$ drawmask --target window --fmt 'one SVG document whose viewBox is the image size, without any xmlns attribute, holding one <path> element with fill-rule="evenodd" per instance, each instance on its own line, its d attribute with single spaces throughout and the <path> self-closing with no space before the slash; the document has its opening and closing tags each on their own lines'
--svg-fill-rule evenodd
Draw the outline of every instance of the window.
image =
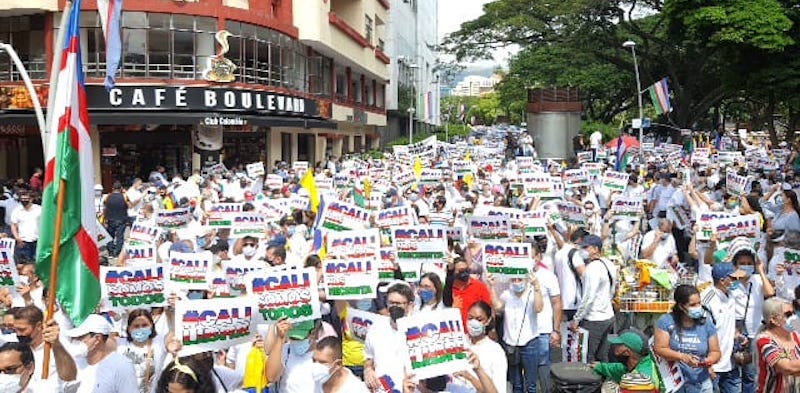
<svg viewBox="0 0 800 393">
<path fill-rule="evenodd" d="M 385 47 L 385 43 L 383 39 L 378 39 L 376 48 L 381 51 L 383 52 Z"/>
<path fill-rule="evenodd" d="M 373 29 L 373 21 L 372 19 L 369 15 L 365 15 L 365 37 L 367 41 L 371 44 L 372 43 Z"/>
<path fill-rule="evenodd" d="M 348 93 L 347 80 L 345 68 L 340 66 L 336 66 L 335 69 L 335 91 L 336 99 L 340 101 L 347 101 L 348 97 Z"/>
<path fill-rule="evenodd" d="M 33 15 L 31 16 L 24 16 L 0 18 L 0 42 L 8 43 L 15 49 L 21 61 L 32 79 L 47 79 L 46 57 L 43 44 L 44 38 L 44 15 Z M 4 52 L 0 51 L 0 81 L 17 81 L 21 80 L 19 72 L 9 56 Z"/>
</svg>

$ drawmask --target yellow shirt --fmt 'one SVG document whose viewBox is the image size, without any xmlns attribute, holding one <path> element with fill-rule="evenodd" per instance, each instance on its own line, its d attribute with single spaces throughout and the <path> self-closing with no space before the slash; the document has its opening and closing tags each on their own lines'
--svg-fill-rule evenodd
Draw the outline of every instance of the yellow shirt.
<svg viewBox="0 0 800 393">
<path fill-rule="evenodd" d="M 350 308 L 348 304 L 339 314 L 342 327 L 342 335 L 343 339 L 342 341 L 343 363 L 344 366 L 363 366 L 365 362 L 364 348 L 364 344 L 354 339 L 353 339 L 350 327 L 347 323 L 347 310 Z"/>
</svg>

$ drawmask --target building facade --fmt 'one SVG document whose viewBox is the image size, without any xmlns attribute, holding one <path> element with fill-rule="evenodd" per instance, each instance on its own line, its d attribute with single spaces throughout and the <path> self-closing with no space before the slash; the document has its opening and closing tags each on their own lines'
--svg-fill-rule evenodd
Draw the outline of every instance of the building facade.
<svg viewBox="0 0 800 393">
<path fill-rule="evenodd" d="M 413 119 L 414 124 L 412 130 L 414 134 L 433 132 L 440 123 L 440 103 L 439 81 L 436 69 L 438 55 L 435 49 L 438 44 L 438 1 L 418 0 L 392 0 L 392 6 L 390 10 L 389 36 L 386 48 L 392 61 L 390 65 L 390 84 L 387 91 L 387 104 L 388 124 L 384 139 L 388 141 L 396 138 L 409 136 L 409 119 Z"/>
<path fill-rule="evenodd" d="M 380 128 L 386 125 L 385 95 L 389 60 L 376 45 L 383 38 L 374 20 L 387 20 L 388 5 L 379 0 L 203 0 L 191 2 L 167 0 L 125 1 L 121 20 L 122 56 L 116 87 L 107 92 L 102 85 L 105 74 L 105 44 L 94 0 L 84 0 L 81 18 L 81 41 L 96 165 L 100 182 L 107 187 L 115 180 L 126 182 L 135 177 L 145 176 L 157 165 L 164 165 L 170 173 L 188 174 L 194 169 L 204 169 L 221 162 L 230 167 L 261 161 L 271 168 L 275 161 L 307 161 L 312 165 L 329 157 L 378 147 Z M 0 3 L 0 40 L 14 45 L 37 87 L 39 98 L 46 102 L 49 70 L 53 57 L 64 0 L 17 0 Z M 8 57 L 0 53 L 0 178 L 23 176 L 42 163 L 41 140 L 30 107 L 30 99 Z M 373 18 L 371 24 L 336 11 L 345 4 L 355 14 Z"/>
</svg>

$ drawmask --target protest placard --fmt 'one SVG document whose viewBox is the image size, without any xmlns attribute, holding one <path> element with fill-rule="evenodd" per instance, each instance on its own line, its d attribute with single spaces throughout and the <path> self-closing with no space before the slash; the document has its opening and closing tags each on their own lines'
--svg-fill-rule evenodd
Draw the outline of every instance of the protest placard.
<svg viewBox="0 0 800 393">
<path fill-rule="evenodd" d="M 236 259 L 232 260 L 225 260 L 221 262 L 224 275 L 227 285 L 234 291 L 242 292 L 246 290 L 245 281 L 245 275 L 249 273 L 258 271 L 264 268 L 264 267 L 254 263 L 253 261 L 249 261 L 242 259 Z"/>
<path fill-rule="evenodd" d="M 563 178 L 564 188 L 568 189 L 571 188 L 583 187 L 587 187 L 591 185 L 588 174 L 585 170 L 581 169 L 570 169 L 563 172 Z"/>
<path fill-rule="evenodd" d="M 256 162 L 254 163 L 247 164 L 246 169 L 247 173 L 249 177 L 254 179 L 265 175 L 265 170 L 263 162 Z"/>
<path fill-rule="evenodd" d="M 562 322 L 561 329 L 561 337 L 562 359 L 563 362 L 578 363 L 586 363 L 588 356 L 588 342 L 589 334 L 587 330 L 582 328 L 578 328 L 577 332 L 573 332 L 568 326 L 570 322 Z"/>
<path fill-rule="evenodd" d="M 297 177 L 300 179 L 307 169 L 308 171 L 309 165 L 308 161 L 296 161 L 292 163 L 292 168 L 295 172 Z"/>
<path fill-rule="evenodd" d="M 558 202 L 558 209 L 559 215 L 562 221 L 566 223 L 578 226 L 582 226 L 586 224 L 586 216 L 583 210 L 583 207 L 570 202 Z"/>
<path fill-rule="evenodd" d="M 269 221 L 264 213 L 251 211 L 237 214 L 233 219 L 231 227 L 231 237 L 236 238 L 247 236 L 262 237 L 264 236 L 264 232 L 268 225 Z"/>
<path fill-rule="evenodd" d="M 655 144 L 652 142 L 645 142 L 641 144 L 642 146 L 642 150 L 646 152 L 652 152 L 655 148 Z"/>
<path fill-rule="evenodd" d="M 628 196 L 618 195 L 613 199 L 611 207 L 612 213 L 612 219 L 617 220 L 634 220 L 638 219 L 639 215 L 643 213 L 643 203 L 641 197 L 636 196 L 632 197 Z"/>
<path fill-rule="evenodd" d="M 394 280 L 394 270 L 395 252 L 393 247 L 382 247 L 379 252 L 380 252 L 380 257 L 378 271 L 379 278 L 379 282 L 389 282 Z"/>
<path fill-rule="evenodd" d="M 535 174 L 527 174 L 521 177 L 521 182 L 524 184 L 525 194 L 530 197 L 551 197 L 553 193 L 553 188 L 551 178 L 548 174 L 537 173 Z"/>
<path fill-rule="evenodd" d="M 278 190 L 282 187 L 283 183 L 283 179 L 280 175 L 274 174 L 267 174 L 266 177 L 265 181 L 265 185 L 271 190 Z"/>
<path fill-rule="evenodd" d="M 710 162 L 710 148 L 695 148 L 693 152 L 692 151 L 691 162 L 693 164 L 704 165 L 708 165 Z"/>
<path fill-rule="evenodd" d="M 522 220 L 524 229 L 524 236 L 529 237 L 538 236 L 547 234 L 547 225 L 549 214 L 547 211 L 541 210 L 530 212 L 528 212 Z"/>
<path fill-rule="evenodd" d="M 157 261 L 156 249 L 154 244 L 146 243 L 141 245 L 126 245 L 123 251 L 125 255 L 125 262 L 126 266 L 138 266 L 155 264 Z"/>
<path fill-rule="evenodd" d="M 217 175 L 220 176 L 224 174 L 228 171 L 226 167 L 223 163 L 216 163 L 212 165 L 205 165 L 202 170 L 202 174 L 205 176 Z"/>
<path fill-rule="evenodd" d="M 582 169 L 588 173 L 590 177 L 590 179 L 597 178 L 601 177 L 603 172 L 604 164 L 598 163 L 587 162 L 582 164 Z"/>
<path fill-rule="evenodd" d="M 749 176 L 741 176 L 736 173 L 732 170 L 728 170 L 726 173 L 726 189 L 730 195 L 739 197 L 748 195 L 749 181 Z"/>
<path fill-rule="evenodd" d="M 175 303 L 175 337 L 181 341 L 182 348 L 180 356 L 220 349 L 226 349 L 251 340 L 254 329 L 253 313 L 254 309 L 249 298 L 223 298 L 219 299 L 189 300 L 180 300 Z"/>
<path fill-rule="evenodd" d="M 355 231 L 343 231 L 339 232 L 331 231 L 326 234 L 326 248 L 327 258 L 354 259 L 375 259 L 379 257 L 380 239 L 379 229 L 371 229 Z"/>
<path fill-rule="evenodd" d="M 703 240 L 705 241 L 710 240 L 712 234 L 714 230 L 713 222 L 718 219 L 725 218 L 733 217 L 733 214 L 724 212 L 703 212 L 705 213 L 700 213 L 697 221 L 698 225 L 697 240 Z"/>
<path fill-rule="evenodd" d="M 483 244 L 483 260 L 487 273 L 511 277 L 525 277 L 533 266 L 532 253 L 531 245 L 527 243 L 509 243 L 487 242 Z"/>
<path fill-rule="evenodd" d="M 359 342 L 364 343 L 367 333 L 371 327 L 377 324 L 389 324 L 389 318 L 379 314 L 363 311 L 353 307 L 347 307 L 347 326 L 350 328 L 351 338 Z"/>
<path fill-rule="evenodd" d="M 0 287 L 8 288 L 12 293 L 16 293 L 15 286 L 18 281 L 18 273 L 15 262 L 15 249 L 16 243 L 14 239 L 8 238 L 0 239 Z"/>
<path fill-rule="evenodd" d="M 166 271 L 166 284 L 169 290 L 192 290 L 190 289 L 203 290 L 208 289 L 209 283 L 207 275 L 213 263 L 213 255 L 211 252 L 191 253 L 183 253 L 171 251 L 169 255 L 169 260 Z"/>
<path fill-rule="evenodd" d="M 154 244 L 157 242 L 161 235 L 162 230 L 157 227 L 148 225 L 139 221 L 137 221 L 132 224 L 129 235 L 129 239 L 142 241 Z"/>
<path fill-rule="evenodd" d="M 317 220 L 316 227 L 336 231 L 364 229 L 369 226 L 369 222 L 371 214 L 369 210 L 361 208 L 355 205 L 341 201 L 331 197 L 321 196 L 323 203 L 320 204 L 320 210 Z"/>
<path fill-rule="evenodd" d="M 311 209 L 310 201 L 309 197 L 302 195 L 298 195 L 292 194 L 288 200 L 287 206 L 292 210 L 300 210 L 307 211 Z M 322 194 L 320 197 L 322 198 Z"/>
<path fill-rule="evenodd" d="M 619 191 L 621 192 L 625 190 L 627 186 L 629 178 L 629 174 L 620 172 L 612 171 L 606 171 L 604 175 L 603 180 L 602 186 L 610 191 Z"/>
<path fill-rule="evenodd" d="M 520 173 L 528 173 L 533 170 L 534 162 L 534 158 L 529 156 L 521 156 L 515 158 L 516 165 Z M 526 169 L 528 171 L 522 171 Z"/>
<path fill-rule="evenodd" d="M 450 308 L 441 310 L 418 312 L 409 317 L 397 319 L 397 330 L 406 336 L 407 365 L 406 370 L 420 379 L 426 379 L 444 375 L 448 375 L 471 368 L 467 360 L 467 351 L 470 345 L 469 339 L 465 331 L 459 309 Z"/>
<path fill-rule="evenodd" d="M 191 220 L 192 216 L 189 208 L 177 208 L 172 210 L 158 210 L 156 213 L 156 225 L 162 228 L 169 229 L 177 229 L 186 227 Z"/>
<path fill-rule="evenodd" d="M 680 368 L 680 362 L 668 361 L 655 353 L 654 346 L 654 339 L 652 336 L 648 342 L 649 347 L 652 354 L 665 389 L 664 393 L 675 393 L 682 387 L 685 381 L 683 374 Z"/>
<path fill-rule="evenodd" d="M 512 230 L 511 220 L 502 216 L 472 216 L 467 219 L 468 233 L 472 238 L 483 240 L 506 240 L 510 238 Z"/>
<path fill-rule="evenodd" d="M 712 221 L 712 229 L 716 234 L 718 243 L 722 243 L 733 239 L 739 236 L 753 237 L 754 238 L 759 234 L 759 218 L 758 214 L 750 214 L 748 215 L 737 216 L 726 218 L 719 218 Z"/>
<path fill-rule="evenodd" d="M 464 236 L 463 227 L 458 226 L 460 227 L 447 227 L 446 230 L 446 235 L 448 240 L 451 240 L 460 243 L 464 243 Z"/>
<path fill-rule="evenodd" d="M 396 172 L 395 182 L 400 188 L 404 190 L 408 187 L 412 185 L 416 180 L 416 178 L 413 171 L 407 170 Z"/>
<path fill-rule="evenodd" d="M 578 163 L 588 163 L 592 161 L 593 152 L 591 151 L 585 151 L 581 152 L 577 152 L 576 155 Z"/>
<path fill-rule="evenodd" d="M 153 264 L 133 267 L 118 267 L 100 266 L 101 296 L 108 301 L 112 309 L 119 311 L 150 307 L 162 307 L 166 302 L 164 287 L 164 265 Z"/>
<path fill-rule="evenodd" d="M 96 235 L 97 243 L 98 248 L 107 246 L 113 239 L 104 225 L 103 226 L 98 220 L 96 225 L 97 231 L 97 237 Z"/>
<path fill-rule="evenodd" d="M 341 299 L 357 299 L 372 298 L 376 297 L 376 291 L 379 281 L 378 269 L 379 265 L 379 256 L 369 258 L 326 259 L 322 262 L 324 271 L 323 279 L 326 286 L 325 291 L 328 299 L 334 300 Z"/>
<path fill-rule="evenodd" d="M 378 211 L 375 217 L 375 224 L 380 228 L 388 228 L 392 226 L 408 226 L 417 224 L 417 219 L 416 214 L 413 208 L 409 206 L 400 206 L 385 209 Z"/>
<path fill-rule="evenodd" d="M 443 173 L 441 169 L 432 169 L 426 168 L 421 171 L 420 180 L 420 184 L 433 185 L 438 184 L 442 181 Z"/>
<path fill-rule="evenodd" d="M 320 318 L 320 306 L 317 281 L 317 270 L 311 267 L 302 269 L 266 269 L 249 273 L 245 277 L 245 284 L 248 294 L 256 298 L 256 309 L 261 319 L 266 322 L 274 322 L 284 317 L 293 323 Z"/>
<path fill-rule="evenodd" d="M 447 251 L 446 231 L 444 227 L 428 226 L 405 226 L 403 227 L 392 227 L 392 245 L 395 251 L 395 255 L 398 262 L 421 263 L 439 262 L 443 260 Z"/>
<path fill-rule="evenodd" d="M 335 192 L 334 183 L 334 179 L 326 176 L 317 176 L 315 179 L 315 183 L 319 193 L 326 193 L 330 194 Z"/>
<path fill-rule="evenodd" d="M 550 194 L 546 196 L 542 196 L 542 198 L 563 198 L 565 189 L 563 182 L 559 176 L 551 176 L 551 190 Z"/>
</svg>

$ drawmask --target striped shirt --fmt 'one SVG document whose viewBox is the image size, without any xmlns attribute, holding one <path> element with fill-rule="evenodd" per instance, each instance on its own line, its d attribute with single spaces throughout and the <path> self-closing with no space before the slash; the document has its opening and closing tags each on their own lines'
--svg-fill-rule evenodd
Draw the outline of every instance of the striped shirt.
<svg viewBox="0 0 800 393">
<path fill-rule="evenodd" d="M 781 360 L 785 359 L 792 360 L 796 360 L 800 359 L 800 337 L 797 332 L 791 332 L 791 338 L 794 343 L 794 348 L 790 351 L 787 350 L 768 333 L 764 332 L 757 337 L 756 344 L 759 357 L 758 363 L 759 369 L 758 376 L 757 393 L 770 393 L 797 392 L 800 387 L 800 377 L 781 374 L 776 371 L 774 367 Z"/>
</svg>

